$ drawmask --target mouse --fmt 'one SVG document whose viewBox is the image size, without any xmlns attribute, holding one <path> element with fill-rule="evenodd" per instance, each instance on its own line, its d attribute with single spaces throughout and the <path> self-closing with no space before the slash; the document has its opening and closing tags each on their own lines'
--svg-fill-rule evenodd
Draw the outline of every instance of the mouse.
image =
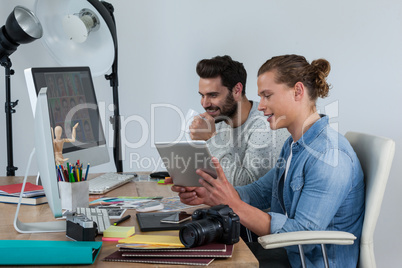
<svg viewBox="0 0 402 268">
<path fill-rule="evenodd" d="M 155 172 L 150 174 L 150 177 L 153 178 L 159 178 L 163 179 L 167 177 L 170 177 L 169 173 L 165 171 L 158 171 L 160 172 Z"/>
</svg>

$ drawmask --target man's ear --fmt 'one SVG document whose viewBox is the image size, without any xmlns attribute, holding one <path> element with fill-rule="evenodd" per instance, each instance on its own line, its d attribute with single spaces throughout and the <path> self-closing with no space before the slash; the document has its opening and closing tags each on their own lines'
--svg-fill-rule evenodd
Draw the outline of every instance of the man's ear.
<svg viewBox="0 0 402 268">
<path fill-rule="evenodd" d="M 301 82 L 297 82 L 294 87 L 294 96 L 296 101 L 301 100 L 303 97 L 305 93 L 305 88 L 303 83 Z"/>
<path fill-rule="evenodd" d="M 232 92 L 233 96 L 235 100 L 236 101 L 240 101 L 242 97 L 243 87 L 242 83 L 240 82 L 239 82 L 233 87 Z"/>
</svg>

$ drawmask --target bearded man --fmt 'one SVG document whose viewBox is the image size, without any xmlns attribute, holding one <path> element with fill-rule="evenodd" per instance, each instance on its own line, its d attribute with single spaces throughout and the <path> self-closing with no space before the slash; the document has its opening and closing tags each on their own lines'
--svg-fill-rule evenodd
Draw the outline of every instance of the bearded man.
<svg viewBox="0 0 402 268">
<path fill-rule="evenodd" d="M 275 164 L 284 142 L 290 134 L 285 130 L 272 131 L 262 112 L 258 111 L 258 102 L 248 100 L 245 93 L 247 73 L 242 63 L 232 60 L 231 56 L 217 56 L 211 59 L 204 59 L 197 63 L 196 71 L 200 78 L 199 83 L 199 93 L 201 97 L 201 104 L 206 112 L 195 117 L 190 127 L 190 135 L 193 140 L 205 140 L 212 155 L 217 157 L 230 183 L 235 186 L 242 186 L 253 182 L 267 173 Z"/>
</svg>

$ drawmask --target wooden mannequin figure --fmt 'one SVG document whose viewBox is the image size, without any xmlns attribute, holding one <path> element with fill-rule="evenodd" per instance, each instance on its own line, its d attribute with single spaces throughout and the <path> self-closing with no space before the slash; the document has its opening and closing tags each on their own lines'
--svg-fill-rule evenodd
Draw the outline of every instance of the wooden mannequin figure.
<svg viewBox="0 0 402 268">
<path fill-rule="evenodd" d="M 65 164 L 63 163 L 69 159 L 67 158 L 63 158 L 62 152 L 63 150 L 63 146 L 65 142 L 75 142 L 76 138 L 76 127 L 77 129 L 79 123 L 76 123 L 73 128 L 72 131 L 72 135 L 71 139 L 66 138 L 62 139 L 61 137 L 62 133 L 63 130 L 61 126 L 56 126 L 54 130 L 54 135 L 53 132 L 53 128 L 51 128 L 52 136 L 53 140 L 53 144 L 55 157 L 55 161 L 56 165 L 60 165 Z"/>
</svg>

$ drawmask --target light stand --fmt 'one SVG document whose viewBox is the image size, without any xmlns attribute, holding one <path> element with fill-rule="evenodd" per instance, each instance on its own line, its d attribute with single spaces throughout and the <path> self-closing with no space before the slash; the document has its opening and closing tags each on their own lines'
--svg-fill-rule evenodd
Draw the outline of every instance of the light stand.
<svg viewBox="0 0 402 268">
<path fill-rule="evenodd" d="M 6 98 L 5 106 L 6 120 L 6 126 L 7 148 L 7 166 L 6 170 L 7 172 L 7 176 L 15 176 L 15 172 L 18 168 L 14 166 L 13 160 L 13 156 L 12 121 L 12 114 L 15 113 L 15 109 L 12 109 L 18 104 L 18 100 L 11 102 L 11 91 L 10 80 L 11 82 L 10 76 L 14 74 L 14 70 L 11 69 L 12 64 L 8 56 L 2 58 L 0 63 L 5 69 L 5 76 Z"/>
<path fill-rule="evenodd" d="M 115 54 L 114 59 L 112 66 L 112 73 L 108 75 L 105 75 L 105 78 L 110 81 L 110 86 L 112 87 L 113 93 L 114 115 L 110 118 L 110 122 L 113 126 L 114 133 L 113 142 L 114 140 L 113 149 L 113 153 L 117 172 L 123 172 L 122 156 L 121 141 L 121 125 L 119 108 L 118 85 L 118 46 L 117 41 L 116 26 L 114 17 L 113 13 L 114 9 L 112 5 L 106 2 L 102 1 L 101 3 L 105 6 L 109 13 L 113 23 L 106 21 L 111 32 L 113 38 L 115 50 L 114 53 Z"/>
<path fill-rule="evenodd" d="M 29 43 L 41 37 L 43 32 L 40 22 L 32 12 L 24 7 L 18 5 L 8 17 L 4 26 L 0 28 L 0 63 L 5 69 L 6 103 L 5 101 L 6 124 L 7 148 L 7 176 L 15 176 L 15 172 L 18 168 L 14 166 L 13 159 L 12 123 L 12 115 L 15 111 L 14 107 L 18 104 L 18 100 L 14 102 L 11 102 L 11 88 L 10 83 L 11 81 L 10 76 L 14 74 L 14 70 L 11 69 L 12 64 L 9 56 L 16 50 L 19 45 Z"/>
</svg>

